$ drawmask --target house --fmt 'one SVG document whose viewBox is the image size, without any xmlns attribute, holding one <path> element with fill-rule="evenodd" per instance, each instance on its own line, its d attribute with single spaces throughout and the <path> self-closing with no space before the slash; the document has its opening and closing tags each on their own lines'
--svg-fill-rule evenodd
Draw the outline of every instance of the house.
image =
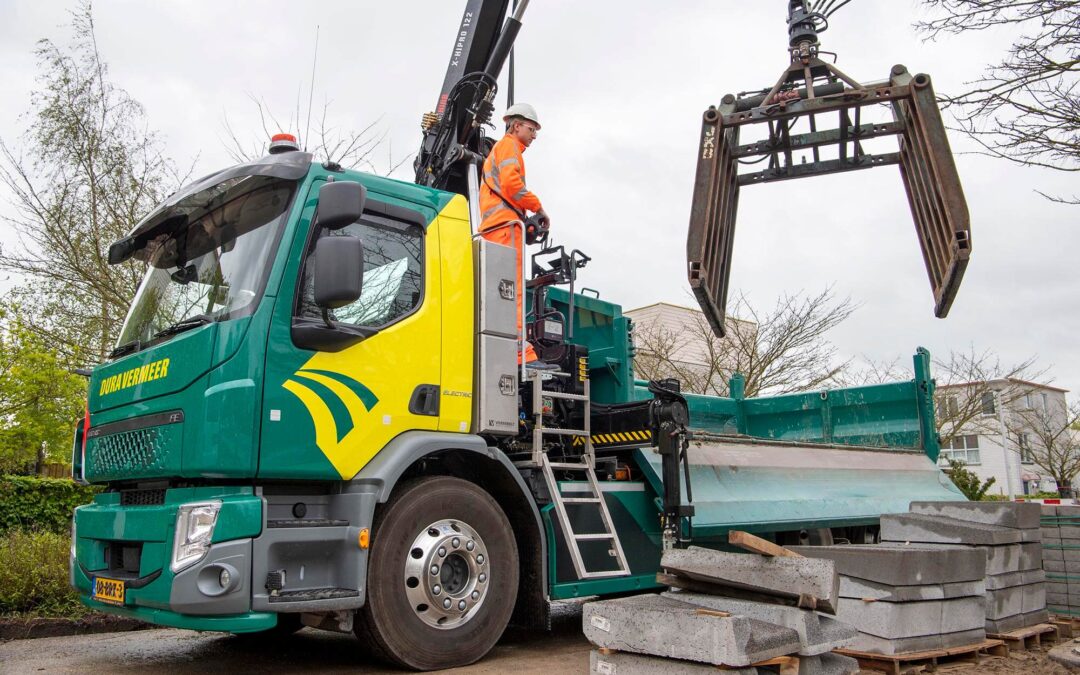
<svg viewBox="0 0 1080 675">
<path fill-rule="evenodd" d="M 1057 485 L 1053 478 L 1035 463 L 1035 456 L 1046 453 L 1045 429 L 1063 429 L 1068 421 L 1067 390 L 1043 384 L 1012 378 L 995 380 L 939 386 L 936 391 L 936 415 L 941 443 L 940 465 L 947 466 L 949 458 L 962 461 L 983 480 L 993 477 L 997 480 L 989 492 L 1010 496 L 1057 491 Z"/>
</svg>

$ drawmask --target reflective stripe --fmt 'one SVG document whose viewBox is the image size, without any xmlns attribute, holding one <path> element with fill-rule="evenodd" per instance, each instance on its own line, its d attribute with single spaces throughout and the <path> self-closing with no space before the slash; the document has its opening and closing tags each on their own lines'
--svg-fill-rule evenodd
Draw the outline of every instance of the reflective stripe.
<svg viewBox="0 0 1080 675">
<path fill-rule="evenodd" d="M 513 200 L 519 200 L 530 192 L 524 186 L 521 190 L 512 197 Z"/>
<path fill-rule="evenodd" d="M 512 157 L 502 161 L 497 165 L 497 169 L 512 163 L 518 163 L 518 157 Z"/>
<path fill-rule="evenodd" d="M 485 219 L 493 215 L 501 210 L 511 210 L 504 204 L 500 202 L 500 203 L 482 213 L 482 218 Z"/>
</svg>

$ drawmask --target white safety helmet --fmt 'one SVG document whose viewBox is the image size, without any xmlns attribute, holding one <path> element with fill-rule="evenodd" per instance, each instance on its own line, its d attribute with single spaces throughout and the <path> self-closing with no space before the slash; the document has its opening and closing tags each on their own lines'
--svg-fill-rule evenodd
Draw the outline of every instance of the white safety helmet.
<svg viewBox="0 0 1080 675">
<path fill-rule="evenodd" d="M 537 129 L 541 128 L 536 111 L 532 105 L 525 103 L 515 103 L 507 109 L 502 119 L 505 123 L 509 124 L 509 120 L 514 117 L 520 117 L 532 122 L 536 125 Z"/>
</svg>

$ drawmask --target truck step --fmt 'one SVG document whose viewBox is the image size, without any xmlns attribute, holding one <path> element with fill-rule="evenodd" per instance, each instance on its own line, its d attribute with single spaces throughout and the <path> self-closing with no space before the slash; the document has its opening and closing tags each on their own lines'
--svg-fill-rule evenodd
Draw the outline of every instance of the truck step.
<svg viewBox="0 0 1080 675">
<path fill-rule="evenodd" d="M 279 603 L 300 602 L 355 597 L 359 597 L 359 591 L 355 589 L 335 588 L 319 588 L 317 589 L 310 589 L 290 591 L 283 591 L 276 595 L 272 595 L 268 598 L 271 603 Z"/>
<path fill-rule="evenodd" d="M 349 521 L 345 520 L 327 519 L 276 519 L 267 521 L 267 528 L 306 528 L 329 527 L 340 527 L 349 525 Z"/>
</svg>

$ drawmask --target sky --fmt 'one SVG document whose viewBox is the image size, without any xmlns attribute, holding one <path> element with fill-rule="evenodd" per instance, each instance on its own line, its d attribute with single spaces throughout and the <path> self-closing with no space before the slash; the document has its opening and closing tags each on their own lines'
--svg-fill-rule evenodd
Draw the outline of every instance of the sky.
<svg viewBox="0 0 1080 675">
<path fill-rule="evenodd" d="M 628 309 L 660 301 L 693 306 L 685 274 L 685 247 L 701 113 L 725 94 L 770 87 L 787 64 L 784 0 L 638 1 L 532 0 L 516 45 L 516 99 L 535 105 L 544 128 L 525 156 L 529 184 L 550 213 L 555 240 L 593 256 L 579 282 Z M 782 294 L 816 293 L 827 287 L 860 305 L 855 314 L 829 335 L 842 356 L 898 361 L 906 369 L 917 345 L 943 356 L 952 350 L 992 351 L 1008 364 L 1035 357 L 1055 386 L 1080 390 L 1080 282 L 1074 265 L 1080 245 L 1080 207 L 1052 204 L 1036 193 L 1077 194 L 1077 174 L 1018 166 L 974 154 L 970 140 L 950 135 L 971 216 L 972 257 L 948 319 L 933 318 L 933 300 L 897 167 L 889 167 L 746 188 L 741 192 L 731 283 L 757 306 L 770 307 Z M 465 2 L 442 0 L 323 3 L 100 0 L 93 5 L 98 46 L 113 81 L 144 106 L 149 127 L 160 133 L 168 155 L 198 176 L 230 164 L 225 123 L 253 146 L 265 140 L 253 98 L 261 101 L 284 123 L 306 114 L 318 33 L 314 77 L 314 116 L 325 108 L 330 126 L 345 130 L 372 127 L 385 138 L 371 161 L 381 173 L 408 157 L 419 144 L 419 119 L 435 104 Z M 834 16 L 821 48 L 838 53 L 838 66 L 860 82 L 885 80 L 893 63 L 930 74 L 938 92 L 956 93 L 1006 50 L 1012 34 L 1003 29 L 927 42 L 911 27 L 922 11 L 917 0 L 856 0 Z M 43 37 L 66 44 L 71 1 L 0 0 L 0 138 L 16 145 L 35 82 L 34 43 Z M 15 233 L 0 230 L 0 244 L 11 246 Z M 411 180 L 408 160 L 393 176 Z"/>
</svg>

